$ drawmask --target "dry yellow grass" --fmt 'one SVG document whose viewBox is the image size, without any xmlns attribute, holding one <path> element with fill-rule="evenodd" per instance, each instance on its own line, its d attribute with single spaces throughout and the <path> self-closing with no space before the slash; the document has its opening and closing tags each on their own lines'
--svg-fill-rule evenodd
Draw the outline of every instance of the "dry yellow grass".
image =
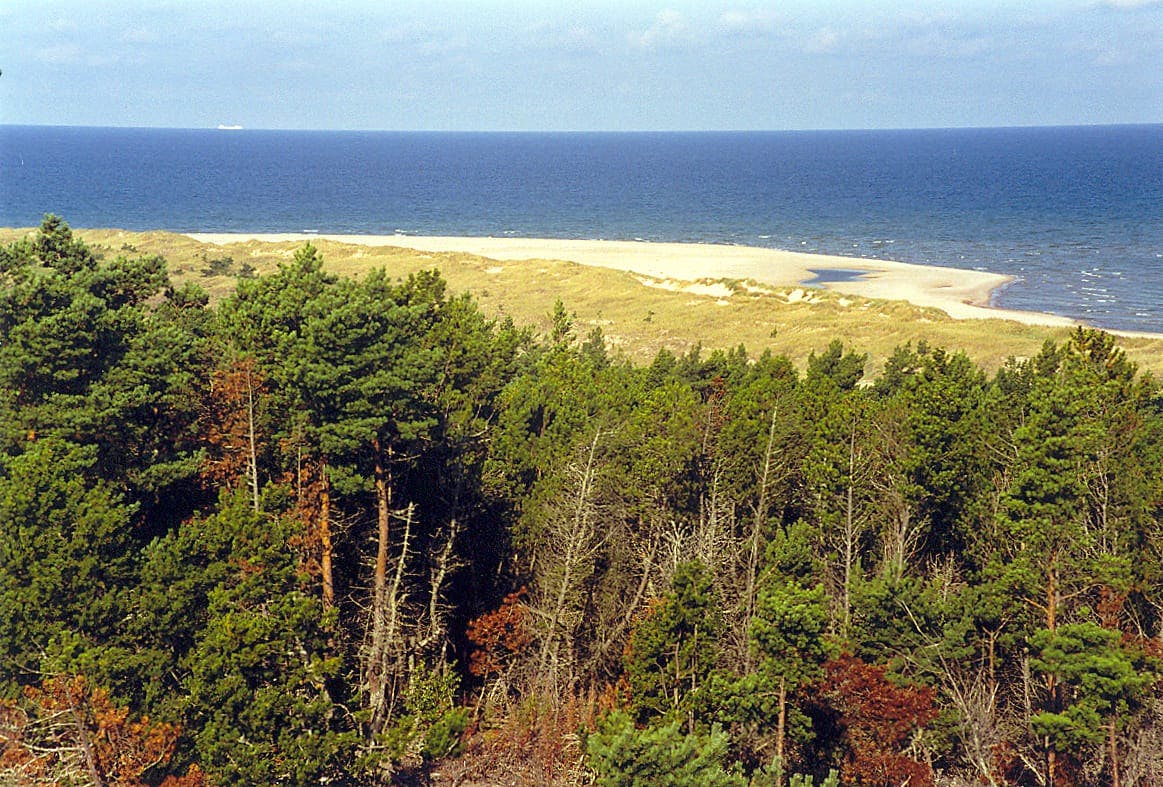
<svg viewBox="0 0 1163 787">
<path fill-rule="evenodd" d="M 511 316 L 516 323 L 546 331 L 554 302 L 559 298 L 575 316 L 579 335 L 599 326 L 613 347 L 637 361 L 647 361 L 664 347 L 680 354 L 699 343 L 707 350 L 744 345 L 753 356 L 768 348 L 802 366 L 810 353 L 822 351 L 836 337 L 855 349 L 870 354 L 870 371 L 875 375 L 896 346 L 920 340 L 966 354 L 985 369 L 994 370 L 1008 358 L 1035 355 L 1046 340 L 1065 341 L 1070 329 L 1027 325 L 1005 320 L 953 320 L 941 311 L 897 301 L 872 300 L 815 289 L 766 287 L 747 282 L 727 282 L 732 294 L 724 296 L 719 288 L 665 289 L 635 274 L 553 260 L 499 261 L 462 253 L 431 253 L 388 247 L 356 246 L 320 239 L 315 244 L 324 257 L 325 267 L 341 275 L 356 276 L 380 266 L 401 279 L 414 271 L 436 268 L 447 279 L 451 292 L 471 291 L 487 314 Z M 126 232 L 114 230 L 76 230 L 77 235 L 107 256 L 157 254 L 166 258 L 176 281 L 194 280 L 217 298 L 225 297 L 235 285 L 233 276 L 207 276 L 202 272 L 209 260 L 229 256 L 237 266 L 248 263 L 260 274 L 274 271 L 280 261 L 289 260 L 301 243 L 246 242 L 221 246 L 201 243 L 186 236 L 163 232 Z M 1123 337 L 1118 342 L 1143 369 L 1163 373 L 1163 338 Z M 0 242 L 7 242 L 29 231 L 0 230 Z"/>
</svg>

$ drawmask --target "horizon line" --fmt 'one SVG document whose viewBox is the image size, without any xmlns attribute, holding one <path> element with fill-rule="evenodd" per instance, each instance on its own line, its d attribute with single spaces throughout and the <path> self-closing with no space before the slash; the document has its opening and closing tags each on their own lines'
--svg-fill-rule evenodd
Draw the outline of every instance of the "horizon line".
<svg viewBox="0 0 1163 787">
<path fill-rule="evenodd" d="M 0 123 L 0 128 L 106 129 L 168 131 L 202 131 L 319 133 L 450 134 L 547 134 L 570 135 L 604 134 L 717 134 L 778 133 L 819 133 L 990 130 L 1100 128 L 1115 128 L 1163 126 L 1163 120 L 1149 121 L 1089 123 L 1048 123 L 1044 124 L 916 126 L 755 128 L 600 129 L 436 129 L 346 128 L 314 128 L 247 126 L 228 124 L 197 126 L 135 125 L 107 125 L 56 123 Z"/>
</svg>

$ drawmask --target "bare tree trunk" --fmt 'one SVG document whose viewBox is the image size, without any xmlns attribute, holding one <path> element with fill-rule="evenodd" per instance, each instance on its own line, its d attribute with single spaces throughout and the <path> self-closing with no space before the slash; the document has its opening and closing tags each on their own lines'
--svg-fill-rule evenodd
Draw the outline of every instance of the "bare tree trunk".
<svg viewBox="0 0 1163 787">
<path fill-rule="evenodd" d="M 446 635 L 443 620 L 444 611 L 440 601 L 443 586 L 448 574 L 456 567 L 453 558 L 453 550 L 461 525 L 457 518 L 450 519 L 448 535 L 437 557 L 435 566 L 430 573 L 429 580 L 427 633 L 422 644 L 430 647 Z"/>
<path fill-rule="evenodd" d="M 99 770 L 86 724 L 70 693 L 69 698 L 69 709 L 73 719 L 88 773 L 95 787 L 104 787 L 104 783 Z"/>
<path fill-rule="evenodd" d="M 377 505 L 377 548 L 373 589 L 375 604 L 380 604 L 386 587 L 386 582 L 390 528 L 391 495 L 392 491 L 389 475 L 391 469 L 383 460 L 383 451 L 379 437 L 373 441 L 374 461 L 374 481 Z"/>
<path fill-rule="evenodd" d="M 851 620 L 851 605 L 850 600 L 851 586 L 857 543 L 854 496 L 856 464 L 856 424 L 854 415 L 850 435 L 848 461 L 848 479 L 845 498 L 844 565 L 843 569 L 842 612 L 844 631 L 848 631 Z"/>
<path fill-rule="evenodd" d="M 374 467 L 373 472 L 377 506 L 377 549 L 373 580 L 373 591 L 371 617 L 371 638 L 365 669 L 368 703 L 371 714 L 369 725 L 372 735 L 379 734 L 385 721 L 386 699 L 386 657 L 388 641 L 387 621 L 387 578 L 388 544 L 390 533 L 391 488 L 388 465 L 384 461 L 382 444 L 378 435 L 373 439 Z"/>
<path fill-rule="evenodd" d="M 596 454 L 602 431 L 597 430 L 591 444 L 575 497 L 572 515 L 565 525 L 564 539 L 565 547 L 561 562 L 560 576 L 556 578 L 556 587 L 547 589 L 552 600 L 547 617 L 547 630 L 542 640 L 539 656 L 539 672 L 548 679 L 551 686 L 556 689 L 560 676 L 564 618 L 570 595 L 573 590 L 583 563 L 593 552 L 593 529 L 590 520 L 590 499 L 594 479 Z"/>
<path fill-rule="evenodd" d="M 776 787 L 782 787 L 782 781 L 786 731 L 786 682 L 785 677 L 781 675 L 779 684 L 778 697 L 778 708 L 776 738 L 776 762 L 780 764 L 779 772 L 780 779 Z"/>
<path fill-rule="evenodd" d="M 386 693 L 386 702 L 384 712 L 384 722 L 392 721 L 400 690 L 399 680 L 405 676 L 402 668 L 403 656 L 402 638 L 399 634 L 401 627 L 402 606 L 405 600 L 401 588 L 409 553 L 409 547 L 415 511 L 415 504 L 409 504 L 405 512 L 401 542 L 401 550 L 394 574 L 391 588 L 387 595 L 386 602 L 388 619 L 383 641 L 383 656 Z M 393 668 L 389 674 L 389 667 Z"/>
<path fill-rule="evenodd" d="M 634 622 L 647 591 L 650 586 L 653 570 L 656 566 L 655 556 L 659 548 L 658 543 L 659 539 L 657 534 L 642 555 L 642 572 L 633 595 L 628 603 L 624 607 L 621 615 L 612 631 L 605 635 L 605 640 L 602 644 L 602 653 L 607 652 L 612 644 L 621 643 L 623 633 L 630 629 Z"/>
<path fill-rule="evenodd" d="M 1050 632 L 1056 631 L 1058 593 L 1057 582 L 1057 573 L 1052 556 L 1047 575 L 1046 622 L 1047 628 Z M 1046 683 L 1050 710 L 1057 713 L 1059 709 L 1059 688 L 1057 684 L 1056 677 L 1051 671 L 1046 674 Z M 1056 752 L 1047 736 L 1045 743 L 1047 750 L 1047 779 L 1049 787 L 1055 787 L 1057 766 Z"/>
<path fill-rule="evenodd" d="M 1057 572 L 1053 555 L 1048 567 L 1047 582 L 1046 625 L 1048 630 L 1053 633 L 1056 629 L 1057 615 L 1057 609 L 1059 598 L 1059 592 L 1057 584 Z"/>
<path fill-rule="evenodd" d="M 1112 781 L 1112 787 L 1120 787 L 1120 777 L 1118 759 L 1118 753 L 1116 731 L 1116 721 L 1113 717 L 1109 726 L 1109 740 L 1111 761 Z"/>
<path fill-rule="evenodd" d="M 326 461 L 321 465 L 321 476 L 322 488 L 320 498 L 319 529 L 321 546 L 322 599 L 324 611 L 331 610 L 334 606 L 334 589 L 332 555 L 333 549 L 330 521 L 331 499 L 329 471 Z"/>
<path fill-rule="evenodd" d="M 692 655 L 691 668 L 691 674 L 689 695 L 694 696 L 698 689 L 697 678 L 697 655 Z M 691 735 L 695 734 L 695 708 L 692 706 L 688 708 L 688 720 L 687 733 Z M 693 628 L 691 640 L 697 643 L 699 628 L 697 622 Z"/>
<path fill-rule="evenodd" d="M 257 461 L 257 446 L 255 416 L 255 407 L 253 373 L 253 364 L 247 366 L 246 372 L 247 386 L 247 408 L 249 456 L 248 480 L 252 495 L 253 510 L 257 512 L 260 508 L 259 485 Z"/>
<path fill-rule="evenodd" d="M 1053 783 L 1055 763 L 1053 753 L 1049 747 L 1049 739 L 1044 737 L 1040 740 L 1036 739 L 1032 752 L 1019 751 L 1019 755 L 1024 763 L 1034 772 L 1040 783 L 1052 787 Z M 1028 731 L 1030 730 L 1030 721 L 1033 715 L 1032 678 L 1030 668 L 1030 656 L 1027 648 L 1022 657 L 1022 689 L 1024 716 L 1024 721 Z M 1042 780 L 1043 773 L 1041 769 L 1045 766 L 1047 779 Z M 1046 756 L 1042 756 L 1043 749 Z"/>
<path fill-rule="evenodd" d="M 744 585 L 743 624 L 745 631 L 755 614 L 759 568 L 759 549 L 761 532 L 768 515 L 768 492 L 771 479 L 772 461 L 778 412 L 778 407 L 773 407 L 760 478 L 759 492 L 748 545 L 749 549 L 747 560 Z M 744 673 L 750 673 L 753 665 L 753 656 L 751 648 L 744 646 L 743 651 Z"/>
<path fill-rule="evenodd" d="M 296 471 L 295 475 L 296 483 L 296 500 L 299 504 L 303 501 L 304 489 L 303 490 L 305 472 L 304 468 L 303 453 L 303 446 L 296 441 Z"/>
<path fill-rule="evenodd" d="M 464 450 L 463 445 L 458 444 L 456 451 L 458 458 L 454 465 L 454 480 L 452 487 L 448 528 L 448 535 L 438 553 L 435 564 L 429 571 L 429 581 L 426 632 L 417 647 L 422 651 L 436 647 L 437 643 L 444 640 L 440 647 L 442 663 L 447 646 L 447 633 L 444 623 L 445 608 L 441 601 L 441 593 L 448 575 L 460 565 L 454 558 L 455 543 L 462 526 L 459 516 L 465 479 L 464 467 L 459 458 Z"/>
<path fill-rule="evenodd" d="M 992 678 L 989 666 L 969 668 L 962 662 L 956 660 L 950 661 L 938 655 L 940 670 L 939 677 L 945 693 L 956 710 L 963 737 L 966 757 L 978 772 L 978 780 L 993 786 L 998 784 L 994 774 L 995 747 L 999 744 L 1002 738 L 997 717 L 998 686 Z"/>
<path fill-rule="evenodd" d="M 715 394 L 708 406 L 707 421 L 702 437 L 701 454 L 710 464 L 710 498 L 700 493 L 700 514 L 690 538 L 691 547 L 682 551 L 682 560 L 697 559 L 715 575 L 723 571 L 724 553 L 729 553 L 732 560 L 738 561 L 738 550 L 734 536 L 736 524 L 735 501 L 725 500 L 722 491 L 725 460 L 719 449 L 718 440 L 724 419 L 720 409 L 721 392 Z M 677 566 L 676 562 L 670 569 L 671 574 Z"/>
</svg>

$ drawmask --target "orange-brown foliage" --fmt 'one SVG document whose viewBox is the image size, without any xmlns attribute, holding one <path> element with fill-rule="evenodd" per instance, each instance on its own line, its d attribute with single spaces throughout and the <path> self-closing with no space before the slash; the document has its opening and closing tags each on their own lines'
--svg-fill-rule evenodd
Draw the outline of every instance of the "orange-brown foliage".
<svg viewBox="0 0 1163 787">
<path fill-rule="evenodd" d="M 288 540 L 289 545 L 298 551 L 301 569 L 315 580 L 322 577 L 321 555 L 323 548 L 323 542 L 320 521 L 322 506 L 322 498 L 325 486 L 318 468 L 315 463 L 305 462 L 299 469 L 298 474 L 282 480 L 294 483 L 297 495 L 293 517 L 303 526 Z"/>
<path fill-rule="evenodd" d="M 913 733 L 938 716 L 934 705 L 935 693 L 930 687 L 897 686 L 887 679 L 885 667 L 870 665 L 851 655 L 844 655 L 825 664 L 826 675 L 824 691 L 832 706 L 838 711 L 849 750 L 843 773 L 844 782 L 860 785 L 907 784 L 911 787 L 930 787 L 935 781 L 930 767 L 907 756 L 904 752 Z"/>
<path fill-rule="evenodd" d="M 151 769 L 168 762 L 173 753 L 180 730 L 174 725 L 151 722 L 147 717 L 130 721 L 128 709 L 114 706 L 103 688 L 89 686 L 82 676 L 47 678 L 41 687 L 26 687 L 24 709 L 12 702 L 0 704 L 0 780 L 17 784 L 51 784 L 70 780 L 92 781 L 96 775 L 104 784 L 122 786 L 139 785 L 144 774 Z"/>
<path fill-rule="evenodd" d="M 521 787 L 542 787 L 546 785 L 574 785 L 586 783 L 580 731 L 594 731 L 598 717 L 620 701 L 616 688 L 608 685 L 563 697 L 555 702 L 545 697 L 531 697 L 510 710 L 492 729 L 470 733 L 467 751 L 458 761 L 441 767 L 447 777 L 455 771 L 456 780 L 474 783 L 505 784 Z"/>
<path fill-rule="evenodd" d="M 210 486 L 228 486 L 236 484 L 244 477 L 250 460 L 250 413 L 252 399 L 255 407 L 264 387 L 265 381 L 253 358 L 242 358 L 233 362 L 227 367 L 214 372 L 204 414 L 207 452 L 202 471 L 203 480 Z"/>
<path fill-rule="evenodd" d="M 161 783 L 161 787 L 207 787 L 208 782 L 203 771 L 196 764 L 190 766 L 186 774 L 180 777 L 169 776 Z"/>
<path fill-rule="evenodd" d="M 529 646 L 532 640 L 529 622 L 529 610 L 521 599 L 528 591 L 523 587 L 516 592 L 507 595 L 498 609 L 472 620 L 467 627 L 467 638 L 477 647 L 470 655 L 470 673 L 482 677 L 501 672 Z"/>
</svg>

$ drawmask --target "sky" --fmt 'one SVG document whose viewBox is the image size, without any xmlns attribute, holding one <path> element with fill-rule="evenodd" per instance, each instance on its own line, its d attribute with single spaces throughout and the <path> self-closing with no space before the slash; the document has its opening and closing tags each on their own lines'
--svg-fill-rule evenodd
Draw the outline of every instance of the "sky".
<svg viewBox="0 0 1163 787">
<path fill-rule="evenodd" d="M 785 0 L 781 2 L 607 1 L 312 0 L 157 0 L 2 0 L 0 9 L 0 123 L 195 128 L 238 124 L 248 128 L 489 131 L 758 130 L 910 128 L 1163 122 L 1163 0 L 960 0 Z"/>
</svg>

